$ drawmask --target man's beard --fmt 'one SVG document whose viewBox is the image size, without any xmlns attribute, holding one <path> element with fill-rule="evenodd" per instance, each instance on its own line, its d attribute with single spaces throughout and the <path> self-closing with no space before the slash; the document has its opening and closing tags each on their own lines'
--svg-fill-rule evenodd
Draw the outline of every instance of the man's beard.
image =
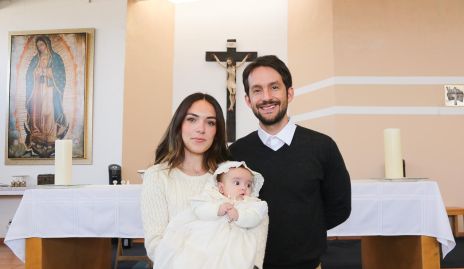
<svg viewBox="0 0 464 269">
<path fill-rule="evenodd" d="M 283 107 L 280 101 L 276 100 L 271 100 L 269 101 L 264 101 L 258 105 L 253 110 L 254 115 L 256 116 L 263 125 L 273 125 L 279 122 L 286 116 L 287 112 L 287 106 L 285 102 Z M 262 115 L 259 112 L 259 107 L 266 105 L 268 105 L 270 104 L 281 107 L 282 109 L 278 111 L 277 115 L 275 117 L 271 118 L 266 118 Z"/>
</svg>

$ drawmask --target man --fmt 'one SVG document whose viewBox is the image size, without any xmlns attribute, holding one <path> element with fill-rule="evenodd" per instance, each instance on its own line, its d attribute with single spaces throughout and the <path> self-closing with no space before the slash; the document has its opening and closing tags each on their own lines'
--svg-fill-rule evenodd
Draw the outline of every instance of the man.
<svg viewBox="0 0 464 269">
<path fill-rule="evenodd" d="M 266 179 L 259 196 L 269 204 L 269 230 L 264 265 L 264 269 L 312 269 L 320 267 L 320 257 L 326 249 L 326 231 L 344 222 L 349 216 L 351 209 L 351 192 L 350 179 L 342 157 L 335 142 L 328 136 L 289 122 L 287 107 L 294 97 L 291 74 L 286 65 L 275 56 L 262 56 L 247 66 L 243 73 L 243 81 L 246 94 L 245 98 L 248 105 L 259 120 L 259 129 L 236 141 L 230 148 L 234 159 L 245 161 L 250 168 L 260 172 Z"/>
</svg>

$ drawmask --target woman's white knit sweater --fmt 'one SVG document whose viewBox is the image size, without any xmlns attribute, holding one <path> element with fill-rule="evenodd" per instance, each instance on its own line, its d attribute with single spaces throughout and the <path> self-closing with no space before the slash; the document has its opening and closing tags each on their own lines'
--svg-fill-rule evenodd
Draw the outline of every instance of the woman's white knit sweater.
<svg viewBox="0 0 464 269">
<path fill-rule="evenodd" d="M 145 236 L 145 246 L 149 257 L 154 263 L 156 268 L 155 250 L 163 236 L 166 227 L 171 219 L 180 212 L 188 208 L 190 198 L 201 193 L 206 183 L 213 180 L 213 175 L 209 173 L 201 176 L 190 176 L 176 168 L 169 170 L 165 164 L 158 164 L 147 169 L 144 175 L 143 186 L 141 198 L 141 212 Z M 260 225 L 255 229 L 258 234 L 259 242 L 260 247 L 256 257 L 256 265 L 261 269 L 264 255 L 267 234 L 268 218 Z"/>
</svg>

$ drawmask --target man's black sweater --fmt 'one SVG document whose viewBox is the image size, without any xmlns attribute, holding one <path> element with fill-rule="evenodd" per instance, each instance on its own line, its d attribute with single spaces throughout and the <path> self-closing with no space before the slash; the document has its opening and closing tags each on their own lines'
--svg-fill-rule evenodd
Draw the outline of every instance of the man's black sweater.
<svg viewBox="0 0 464 269">
<path fill-rule="evenodd" d="M 297 126 L 290 146 L 286 145 L 275 151 L 263 144 L 256 131 L 236 141 L 230 148 L 234 160 L 245 161 L 250 168 L 263 174 L 265 180 L 264 185 L 260 192 L 260 198 L 267 201 L 269 209 L 269 230 L 264 265 L 264 269 L 284 268 L 289 269 L 303 269 L 315 268 L 319 263 L 319 259 L 326 247 L 326 231 L 344 222 L 349 216 L 351 209 L 351 190 L 350 179 L 342 157 L 335 143 L 330 137 L 312 130 Z"/>
</svg>

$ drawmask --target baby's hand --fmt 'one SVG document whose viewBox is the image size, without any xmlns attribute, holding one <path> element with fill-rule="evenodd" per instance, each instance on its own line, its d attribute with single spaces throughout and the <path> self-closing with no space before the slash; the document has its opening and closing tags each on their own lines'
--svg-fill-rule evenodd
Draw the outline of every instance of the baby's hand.
<svg viewBox="0 0 464 269">
<path fill-rule="evenodd" d="M 224 216 L 227 212 L 228 211 L 233 208 L 233 205 L 231 203 L 225 202 L 227 203 L 223 203 L 219 208 L 217 215 L 220 216 Z"/>
<path fill-rule="evenodd" d="M 230 222 L 238 220 L 239 215 L 237 209 L 234 207 L 233 207 L 227 211 L 227 215 Z"/>
</svg>

